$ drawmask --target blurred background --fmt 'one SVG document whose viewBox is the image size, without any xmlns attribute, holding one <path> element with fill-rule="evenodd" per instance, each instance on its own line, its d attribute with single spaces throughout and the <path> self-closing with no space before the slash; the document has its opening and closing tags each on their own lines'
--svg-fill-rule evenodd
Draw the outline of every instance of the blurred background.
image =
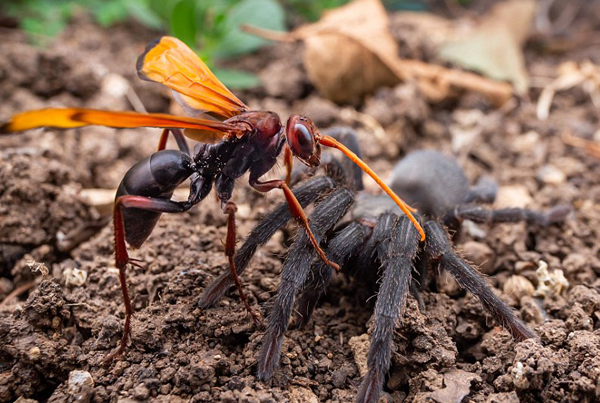
<svg viewBox="0 0 600 403">
<path fill-rule="evenodd" d="M 193 48 L 212 66 L 229 59 L 252 53 L 265 44 L 265 40 L 242 32 L 240 27 L 245 24 L 276 31 L 293 30 L 303 24 L 317 22 L 326 10 L 334 10 L 346 4 L 348 0 L 224 0 L 215 1 L 191 0 L 4 0 L 0 6 L 0 26 L 6 29 L 19 28 L 27 34 L 30 42 L 41 47 L 47 46 L 69 26 L 79 20 L 86 19 L 105 29 L 125 24 L 137 24 L 149 30 L 176 36 Z M 503 32 L 508 36 L 519 36 L 519 40 L 536 46 L 538 51 L 561 52 L 596 43 L 593 32 L 597 23 L 598 5 L 596 1 L 576 1 L 567 3 L 551 0 L 540 0 L 534 12 L 531 7 L 532 1 L 525 1 L 511 10 L 505 6 L 505 18 L 513 30 Z M 454 26 L 451 34 L 447 27 L 449 20 L 462 22 L 463 30 L 469 30 L 468 25 L 478 23 L 472 20 L 482 16 L 499 1 L 489 0 L 384 0 L 370 3 L 364 7 L 372 10 L 381 4 L 393 17 L 409 11 L 422 14 L 415 18 L 421 29 L 432 29 L 427 33 L 434 38 L 415 38 L 412 42 L 433 42 L 441 58 L 469 65 L 460 59 L 470 57 L 456 55 L 457 49 L 439 49 L 443 42 L 452 42 L 455 38 L 439 36 L 457 36 Z M 256 75 L 238 70 L 221 70 L 218 75 L 231 87 L 248 88 L 259 85 Z M 475 50 L 466 51 L 467 45 L 459 45 L 464 52 L 479 53 L 483 42 L 479 40 Z M 392 34 L 404 27 L 392 18 Z M 425 56 L 411 53 L 418 49 L 402 49 L 402 55 Z M 370 22 L 386 25 L 387 21 L 381 17 Z M 508 39 L 497 37 L 484 45 Z M 487 70 L 500 70 L 502 66 L 487 66 Z M 484 25 L 494 25 L 499 21 L 490 19 Z M 512 54 L 504 54 L 507 58 L 516 57 Z M 396 32 L 397 36 L 408 35 Z M 440 17 L 436 22 L 433 15 Z M 363 38 L 367 43 L 371 38 Z M 522 82 L 518 90 L 523 90 Z"/>
<path fill-rule="evenodd" d="M 389 402 L 436 401 L 440 402 L 599 401 L 600 381 L 600 241 L 600 1 L 584 0 L 280 0 L 0 0 L 0 122 L 23 110 L 50 107 L 77 107 L 184 114 L 166 87 L 140 80 L 135 73 L 136 59 L 150 42 L 163 34 L 176 35 L 198 53 L 233 92 L 253 109 L 275 111 L 285 120 L 292 112 L 310 116 L 321 130 L 342 125 L 356 130 L 365 160 L 385 179 L 397 161 L 411 151 L 430 147 L 457 159 L 471 182 L 490 177 L 500 184 L 495 207 L 528 207 L 542 210 L 561 203 L 573 206 L 574 214 L 563 226 L 540 229 L 523 224 L 492 227 L 467 223 L 456 241 L 461 254 L 479 267 L 496 289 L 540 335 L 541 345 L 517 344 L 482 312 L 481 305 L 448 277 L 431 283 L 423 293 L 426 313 L 420 314 L 413 300 L 395 338 L 397 347 L 383 397 Z M 197 306 L 199 291 L 228 266 L 223 253 L 226 219 L 212 196 L 186 214 L 164 216 L 152 236 L 134 256 L 142 258 L 147 270 L 131 269 L 128 274 L 135 305 L 133 347 L 127 359 L 108 369 L 98 363 L 119 340 L 122 308 L 118 278 L 114 269 L 111 211 L 116 187 L 130 167 L 156 150 L 160 130 L 90 127 L 68 131 L 38 130 L 0 139 L 0 403 L 22 396 L 42 401 L 66 401 L 69 397 L 69 377 L 72 370 L 84 368 L 95 381 L 77 401 L 171 401 L 278 402 L 353 401 L 359 381 L 374 293 L 338 275 L 308 329 L 290 329 L 277 379 L 267 385 L 254 379 L 259 338 L 233 292 L 216 308 L 202 312 Z M 244 277 L 251 303 L 263 309 L 276 293 L 279 270 L 296 226 L 291 225 L 258 253 Z M 235 188 L 240 242 L 262 215 L 282 200 L 279 194 L 259 195 L 241 179 Z M 542 266 L 554 275 L 555 289 L 533 294 L 548 281 L 538 275 Z M 381 192 L 371 180 L 364 181 L 368 192 Z M 176 191 L 176 198 L 186 198 L 190 188 Z M 73 269 L 86 276 L 73 283 Z"/>
</svg>

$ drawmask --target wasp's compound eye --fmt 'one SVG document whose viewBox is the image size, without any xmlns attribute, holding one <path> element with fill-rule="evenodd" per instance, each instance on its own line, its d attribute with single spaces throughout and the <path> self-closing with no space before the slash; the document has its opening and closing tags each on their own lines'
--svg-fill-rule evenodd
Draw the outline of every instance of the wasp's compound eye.
<svg viewBox="0 0 600 403">
<path fill-rule="evenodd" d="M 295 138 L 293 142 L 296 150 L 292 150 L 298 155 L 303 158 L 309 158 L 313 154 L 314 150 L 314 139 L 312 134 L 304 124 L 299 123 L 295 125 L 294 130 L 295 134 Z"/>
<path fill-rule="evenodd" d="M 306 160 L 310 159 L 314 152 L 314 138 L 312 134 L 308 128 L 304 124 L 300 123 L 296 123 L 293 128 L 293 133 L 289 139 L 289 143 L 292 153 L 301 159 Z"/>
</svg>

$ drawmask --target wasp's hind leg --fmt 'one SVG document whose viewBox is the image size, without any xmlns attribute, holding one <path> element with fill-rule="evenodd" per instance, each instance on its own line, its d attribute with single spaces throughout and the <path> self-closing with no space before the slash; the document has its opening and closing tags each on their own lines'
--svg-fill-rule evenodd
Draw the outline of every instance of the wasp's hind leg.
<svg viewBox="0 0 600 403">
<path fill-rule="evenodd" d="M 228 215 L 226 240 L 225 247 L 225 253 L 228 259 L 230 271 L 229 272 L 232 279 L 238 291 L 240 299 L 248 313 L 250 314 L 254 322 L 257 326 L 261 325 L 262 321 L 258 313 L 255 312 L 251 307 L 249 303 L 241 281 L 238 275 L 235 259 L 236 253 L 236 234 L 237 236 L 235 214 L 237 211 L 237 207 L 232 201 L 223 202 L 223 212 Z"/>
<path fill-rule="evenodd" d="M 258 248 L 263 245 L 274 235 L 276 231 L 284 226 L 292 217 L 291 211 L 285 201 L 263 218 L 251 232 L 244 243 L 236 254 L 235 259 L 235 268 L 238 276 L 244 272 L 255 253 Z M 301 205 L 305 207 L 310 204 L 333 188 L 335 184 L 331 179 L 323 176 L 318 176 L 307 181 L 296 188 L 293 191 Z M 205 289 L 199 301 L 199 306 L 203 308 L 207 308 L 215 305 L 223 296 L 234 282 L 233 273 L 229 270 L 224 272 Z"/>
<path fill-rule="evenodd" d="M 159 142 L 157 151 L 165 150 L 167 142 L 169 133 L 172 133 L 177 143 L 179 150 L 190 156 L 191 156 L 190 148 L 184 135 L 181 129 L 175 128 L 165 128 L 162 132 Z"/>
<path fill-rule="evenodd" d="M 124 209 L 129 208 L 157 213 L 180 213 L 188 210 L 194 205 L 187 202 L 177 202 L 166 199 L 154 198 L 132 195 L 125 195 L 117 198 L 115 203 L 114 212 L 115 259 L 115 264 L 119 271 L 119 277 L 125 308 L 125 321 L 121 343 L 118 349 L 105 358 L 105 362 L 108 362 L 124 352 L 130 338 L 131 328 L 131 318 L 133 314 L 133 310 L 127 284 L 126 269 L 128 263 L 138 265 L 129 258 L 125 241 L 126 239 L 137 240 L 136 234 L 126 234 L 125 230 Z M 143 238 L 139 244 L 133 246 L 140 246 L 146 238 Z"/>
</svg>

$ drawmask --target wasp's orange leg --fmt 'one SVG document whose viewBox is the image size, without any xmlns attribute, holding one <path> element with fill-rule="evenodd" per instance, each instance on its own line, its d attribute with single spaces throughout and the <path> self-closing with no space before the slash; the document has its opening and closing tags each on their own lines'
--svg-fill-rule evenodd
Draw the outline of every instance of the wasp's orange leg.
<svg viewBox="0 0 600 403">
<path fill-rule="evenodd" d="M 288 145 L 286 144 L 284 148 L 284 161 L 286 169 L 286 173 L 285 182 L 287 186 L 290 186 L 292 170 L 293 168 L 293 155 Z"/>
<path fill-rule="evenodd" d="M 182 131 L 176 128 L 167 129 L 165 128 L 161 134 L 157 151 L 165 150 L 167 142 L 169 133 L 172 133 L 177 143 L 179 150 L 191 156 L 191 154 L 189 146 Z"/>
<path fill-rule="evenodd" d="M 335 148 L 341 151 L 351 160 L 356 164 L 366 173 L 390 196 L 412 223 L 418 231 L 421 237 L 421 241 L 425 241 L 425 233 L 418 221 L 415 218 L 412 213 L 417 211 L 415 209 L 409 206 L 396 195 L 379 177 L 372 169 L 353 152 L 341 143 L 327 135 L 323 135 L 318 138 L 320 144 L 328 147 Z"/>
<path fill-rule="evenodd" d="M 104 361 L 109 362 L 123 353 L 130 339 L 131 333 L 131 318 L 134 313 L 127 284 L 126 269 L 128 263 L 137 266 L 140 266 L 129 258 L 125 241 L 125 225 L 123 217 L 123 208 L 133 208 L 163 213 L 177 213 L 184 212 L 190 209 L 194 204 L 187 202 L 179 202 L 162 199 L 155 199 L 141 196 L 127 195 L 116 198 L 114 212 L 115 260 L 115 264 L 119 271 L 119 277 L 125 308 L 125 322 L 120 346 L 116 351 L 108 355 Z"/>
<path fill-rule="evenodd" d="M 242 284 L 238 274 L 235 262 L 236 244 L 236 227 L 235 214 L 237 211 L 237 207 L 233 202 L 229 201 L 223 204 L 223 212 L 228 215 L 227 233 L 226 238 L 225 251 L 229 262 L 230 272 L 233 279 L 241 300 L 245 308 L 250 315 L 257 326 L 261 326 L 261 320 L 259 316 L 250 306 Z"/>
<path fill-rule="evenodd" d="M 311 243 L 319 255 L 323 262 L 338 271 L 340 270 L 339 265 L 329 260 L 320 246 L 310 228 L 308 219 L 301 205 L 291 190 L 283 180 L 272 180 L 264 182 L 256 180 L 250 182 L 250 185 L 257 190 L 261 192 L 267 192 L 274 189 L 280 189 L 283 191 L 291 212 L 293 216 L 297 219 L 304 228 Z"/>
</svg>

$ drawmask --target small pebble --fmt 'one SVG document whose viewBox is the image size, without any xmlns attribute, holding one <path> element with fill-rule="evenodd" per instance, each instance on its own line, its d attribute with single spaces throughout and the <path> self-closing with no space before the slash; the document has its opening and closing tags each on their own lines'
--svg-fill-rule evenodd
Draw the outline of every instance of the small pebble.
<svg viewBox="0 0 600 403">
<path fill-rule="evenodd" d="M 540 182 L 551 185 L 558 185 L 564 183 L 566 180 L 566 175 L 559 169 L 552 165 L 545 165 L 536 172 L 536 177 Z"/>
<path fill-rule="evenodd" d="M 65 286 L 79 287 L 85 284 L 87 277 L 87 271 L 76 268 L 66 268 L 62 274 L 65 282 Z"/>
<path fill-rule="evenodd" d="M 28 352 L 28 355 L 31 360 L 33 361 L 37 361 L 39 360 L 41 356 L 41 352 L 39 348 L 40 347 L 34 346 L 36 347 L 32 347 Z"/>
<path fill-rule="evenodd" d="M 112 73 L 106 75 L 103 80 L 101 90 L 105 93 L 114 98 L 123 97 L 128 92 L 130 88 L 130 84 L 126 78 L 122 76 L 117 74 Z"/>
<path fill-rule="evenodd" d="M 484 243 L 473 241 L 469 241 L 460 246 L 460 248 L 465 258 L 477 266 L 480 272 L 487 275 L 493 274 L 494 270 L 495 254 L 493 250 L 488 245 Z"/>
<path fill-rule="evenodd" d="M 516 137 L 513 141 L 513 148 L 517 151 L 524 153 L 529 153 L 533 152 L 534 148 L 539 144 L 539 140 L 540 136 L 537 132 L 533 131 L 528 131 L 528 132 Z"/>
<path fill-rule="evenodd" d="M 341 367 L 333 372 L 331 376 L 331 381 L 334 387 L 339 388 L 340 388 L 346 383 L 347 375 L 348 377 L 348 372 L 346 367 Z"/>
<path fill-rule="evenodd" d="M 163 384 L 159 389 L 159 393 L 163 395 L 168 395 L 171 390 L 171 385 L 169 384 Z"/>
<path fill-rule="evenodd" d="M 318 367 L 322 369 L 330 368 L 332 364 L 332 360 L 326 357 L 324 358 L 323 358 L 317 363 Z"/>
<path fill-rule="evenodd" d="M 527 188 L 523 185 L 513 185 L 511 186 L 502 186 L 498 189 L 498 193 L 494 204 L 494 208 L 524 208 L 529 206 L 533 200 Z"/>
<path fill-rule="evenodd" d="M 526 270 L 529 270 L 537 268 L 537 267 L 534 262 L 528 261 L 519 261 L 515 263 L 515 270 L 518 274 Z"/>
<path fill-rule="evenodd" d="M 236 214 L 238 218 L 247 219 L 251 216 L 252 212 L 251 208 L 249 204 L 238 204 L 237 207 L 238 209 Z"/>
<path fill-rule="evenodd" d="M 569 281 L 566 279 L 562 270 L 556 269 L 551 272 L 548 269 L 548 264 L 540 260 L 538 269 L 536 271 L 536 275 L 538 279 L 538 285 L 533 295 L 537 297 L 545 298 L 551 295 L 560 295 L 569 288 Z"/>
<path fill-rule="evenodd" d="M 524 296 L 530 296 L 534 294 L 535 289 L 532 283 L 526 278 L 520 275 L 512 275 L 504 284 L 503 289 L 504 293 L 508 296 L 518 301 Z"/>
<path fill-rule="evenodd" d="M 94 392 L 94 382 L 92 377 L 90 373 L 86 371 L 74 370 L 69 373 L 68 384 L 68 394 L 72 397 L 72 401 L 86 403 L 90 402 L 92 396 Z"/>
<path fill-rule="evenodd" d="M 140 400 L 146 400 L 150 396 L 150 392 L 148 388 L 142 383 L 135 387 L 133 391 L 133 395 L 135 399 Z"/>
<path fill-rule="evenodd" d="M 318 397 L 314 393 L 310 388 L 292 386 L 289 390 L 290 390 L 290 403 L 318 403 L 319 401 Z"/>
<path fill-rule="evenodd" d="M 370 346 L 369 337 L 366 333 L 359 336 L 355 336 L 351 338 L 348 343 L 353 353 L 354 357 L 355 364 L 357 365 L 361 377 L 367 374 L 368 368 L 367 361 L 368 351 Z"/>
<path fill-rule="evenodd" d="M 440 272 L 436 286 L 438 292 L 443 293 L 449 296 L 454 297 L 458 296 L 463 292 L 461 288 L 453 276 L 449 272 L 444 270 Z"/>
<path fill-rule="evenodd" d="M 539 299 L 528 296 L 523 296 L 519 302 L 521 315 L 522 319 L 527 322 L 531 322 L 539 324 L 544 323 L 548 318 L 547 314 L 544 310 L 543 306 Z"/>
</svg>

